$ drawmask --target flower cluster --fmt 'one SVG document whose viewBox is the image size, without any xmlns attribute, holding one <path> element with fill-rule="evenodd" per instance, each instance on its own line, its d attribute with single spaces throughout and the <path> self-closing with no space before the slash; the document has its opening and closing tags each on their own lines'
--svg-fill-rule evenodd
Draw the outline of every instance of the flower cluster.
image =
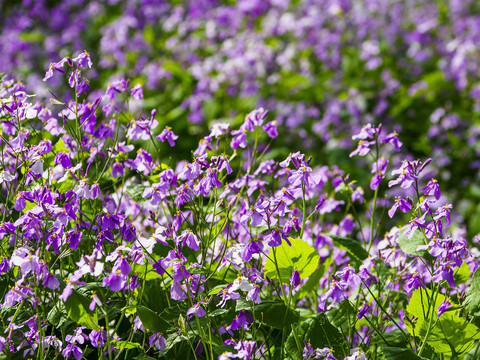
<svg viewBox="0 0 480 360">
<path fill-rule="evenodd" d="M 2 251 L 0 266 L 0 352 L 9 357 L 64 358 L 125 358 L 270 359 L 283 358 L 363 360 L 403 354 L 407 357 L 436 356 L 463 357 L 480 343 L 480 331 L 473 320 L 478 310 L 479 267 L 464 230 L 456 225 L 452 206 L 432 175 L 432 159 L 414 160 L 403 153 L 399 134 L 368 122 L 351 138 L 359 144 L 350 156 L 369 177 L 357 180 L 341 167 L 321 165 L 305 150 L 283 154 L 273 147 L 283 125 L 261 107 L 250 112 L 238 123 L 219 120 L 182 161 L 171 155 L 188 137 L 177 130 L 170 114 L 154 110 L 145 111 L 143 86 L 122 78 L 111 82 L 102 90 L 93 88 L 95 67 L 87 51 L 50 64 L 44 78 L 46 84 L 64 81 L 70 89 L 70 96 L 51 95 L 51 107 L 35 101 L 22 84 L 9 81 L 0 82 L 0 198 L 0 239 Z M 328 10 L 333 17 L 348 9 L 332 3 Z M 246 13 L 269 10 L 244 5 Z M 445 326 L 466 336 L 450 336 Z M 374 67 L 374 52 L 365 58 Z"/>
</svg>

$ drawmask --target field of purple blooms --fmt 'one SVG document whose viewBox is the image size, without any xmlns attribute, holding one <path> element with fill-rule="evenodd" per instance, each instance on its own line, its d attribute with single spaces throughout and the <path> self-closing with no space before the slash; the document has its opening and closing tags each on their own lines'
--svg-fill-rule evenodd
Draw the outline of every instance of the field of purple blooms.
<svg viewBox="0 0 480 360">
<path fill-rule="evenodd" d="M 343 360 L 480 360 L 480 273 L 479 266 L 480 194 L 480 3 L 476 0 L 32 0 L 2 0 L 0 12 L 0 359 L 77 359 L 140 360 L 163 359 L 220 360 L 236 359 Z"/>
</svg>

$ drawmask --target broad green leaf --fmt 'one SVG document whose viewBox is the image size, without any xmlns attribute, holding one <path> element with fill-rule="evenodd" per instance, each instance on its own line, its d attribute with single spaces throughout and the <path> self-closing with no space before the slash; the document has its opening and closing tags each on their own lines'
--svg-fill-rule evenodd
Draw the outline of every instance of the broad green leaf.
<svg viewBox="0 0 480 360">
<path fill-rule="evenodd" d="M 295 331 L 291 332 L 284 345 L 284 349 L 287 360 L 303 360 L 302 353 L 304 346 L 304 341 L 310 342 L 314 349 L 328 347 L 334 350 L 335 357 L 339 359 L 349 355 L 348 351 L 346 350 L 347 346 L 344 338 L 336 327 L 333 326 L 328 320 L 326 314 L 320 313 L 308 319 L 300 325 L 296 327 Z"/>
<path fill-rule="evenodd" d="M 430 256 L 427 251 L 423 250 L 421 251 L 417 251 L 418 246 L 425 245 L 426 240 L 422 232 L 419 230 L 414 231 L 412 236 L 409 240 L 408 236 L 403 235 L 406 230 L 407 230 L 408 226 L 406 226 L 400 229 L 400 234 L 397 241 L 401 249 L 405 254 L 421 256 L 427 258 Z"/>
<path fill-rule="evenodd" d="M 128 185 L 126 188 L 126 192 L 131 199 L 139 203 L 143 203 L 145 200 L 144 196 L 143 198 L 143 193 L 146 187 L 145 185 L 140 184 L 137 184 L 133 185 Z"/>
<path fill-rule="evenodd" d="M 302 240 L 290 238 L 291 246 L 284 242 L 278 247 L 272 248 L 264 268 L 265 276 L 275 279 L 281 280 L 283 283 L 288 284 L 293 271 L 296 270 L 300 273 L 300 277 L 303 279 L 311 275 L 316 269 L 319 264 L 320 257 L 317 251 L 312 247 Z M 276 258 L 280 279 L 279 279 L 275 263 L 275 258 Z"/>
<path fill-rule="evenodd" d="M 143 354 L 139 355 L 133 358 L 135 360 L 156 360 L 156 359 L 146 355 L 147 354 Z"/>
<path fill-rule="evenodd" d="M 223 285 L 218 285 L 213 288 L 208 294 L 209 296 L 218 294 L 221 291 L 228 285 L 224 284 L 221 284 Z"/>
<path fill-rule="evenodd" d="M 431 298 L 436 295 L 431 290 L 427 288 L 425 289 L 421 287 L 413 291 L 411 298 L 406 308 L 407 312 L 411 315 L 415 316 L 419 320 L 423 321 L 432 313 L 432 309 L 428 306 Z M 434 305 L 435 309 L 434 314 L 437 314 L 436 310 L 437 310 L 439 305 L 445 300 L 445 296 L 442 294 L 437 294 L 435 298 L 435 303 Z M 407 323 L 407 329 L 408 327 L 408 321 Z"/>
<path fill-rule="evenodd" d="M 264 301 L 259 304 L 256 304 L 253 308 L 249 303 L 242 301 L 237 301 L 236 307 L 236 311 L 247 310 L 254 314 L 255 318 L 258 322 L 263 323 L 274 328 L 280 329 L 285 328 L 289 329 L 291 324 L 297 322 L 299 319 L 299 314 L 295 311 L 289 308 L 281 301 Z"/>
<path fill-rule="evenodd" d="M 159 314 L 166 308 L 168 308 L 169 305 L 167 300 L 167 296 L 170 296 L 170 293 L 164 290 L 161 280 L 151 280 L 145 282 L 145 284 L 142 296 L 142 305 L 155 312 Z"/>
<path fill-rule="evenodd" d="M 480 315 L 480 268 L 477 268 L 473 276 L 470 284 L 470 288 L 463 304 L 470 314 Z"/>
<path fill-rule="evenodd" d="M 456 358 L 472 349 L 476 341 L 480 340 L 480 330 L 475 325 L 471 324 L 465 319 L 454 313 L 446 312 L 441 316 L 436 324 L 431 331 L 429 336 L 427 342 L 435 351 L 436 353 L 443 354 L 445 358 Z M 427 331 L 428 322 L 424 321 L 420 331 L 420 337 L 424 338 Z"/>
<path fill-rule="evenodd" d="M 142 347 L 141 344 L 127 341 L 112 341 L 112 344 L 115 349 L 129 349 L 140 348 Z"/>
<path fill-rule="evenodd" d="M 90 302 L 88 298 L 80 294 L 74 289 L 72 293 L 68 298 L 64 305 L 67 313 L 68 317 L 80 325 L 85 326 L 89 329 L 95 330 L 99 330 L 98 323 L 98 318 L 96 312 L 89 311 L 89 306 Z"/>
<path fill-rule="evenodd" d="M 141 320 L 143 325 L 147 331 L 157 332 L 161 332 L 163 333 L 167 331 L 171 326 L 170 324 L 150 309 L 144 306 L 137 306 L 137 313 Z"/>
<path fill-rule="evenodd" d="M 457 286 L 461 284 L 468 283 L 471 277 L 471 273 L 468 266 L 467 262 L 463 262 L 459 269 L 455 269 L 454 279 L 455 283 Z"/>
<path fill-rule="evenodd" d="M 66 314 L 65 307 L 63 301 L 59 300 L 56 304 L 49 312 L 47 316 L 47 320 L 53 325 L 57 328 L 61 327 L 62 325 L 68 321 L 68 317 Z"/>
<path fill-rule="evenodd" d="M 327 234 L 333 241 L 336 246 L 347 251 L 349 258 L 357 270 L 363 260 L 367 258 L 369 254 L 362 246 L 361 242 L 357 240 L 349 238 L 337 236 L 332 234 Z"/>
<path fill-rule="evenodd" d="M 56 154 L 60 152 L 69 152 L 68 148 L 65 146 L 65 142 L 64 142 L 63 138 L 61 138 L 53 145 L 53 149 L 52 149 L 54 152 Z M 62 104 L 63 106 L 63 103 L 59 103 Z"/>
<path fill-rule="evenodd" d="M 407 340 L 400 329 L 397 328 L 387 333 L 383 334 L 381 338 L 378 334 L 373 335 L 372 342 L 374 344 L 380 344 L 388 347 L 405 348 L 407 347 Z M 408 334 L 407 335 L 408 338 Z"/>
<path fill-rule="evenodd" d="M 165 335 L 166 344 L 165 348 L 161 351 L 159 352 L 158 357 L 159 358 L 166 355 L 169 351 L 171 349 L 175 346 L 174 345 L 180 342 L 188 340 L 190 336 L 191 337 L 196 336 L 194 335 L 195 334 L 189 333 L 189 337 L 186 336 L 182 334 L 179 335 L 177 332 L 173 332 L 175 333 L 171 333 L 166 336 Z"/>
<path fill-rule="evenodd" d="M 411 349 L 394 347 L 382 347 L 382 351 L 384 355 L 387 360 L 417 360 L 426 359 L 423 357 L 421 357 L 415 354 Z"/>
<path fill-rule="evenodd" d="M 428 335 L 426 341 L 436 352 L 444 355 L 447 359 L 456 357 L 469 351 L 474 345 L 475 341 L 480 339 L 480 331 L 477 327 L 458 315 L 458 311 L 445 312 L 438 319 L 437 312 L 438 306 L 445 300 L 445 296 L 441 294 L 435 294 L 429 289 L 425 289 L 419 288 L 414 291 L 410 301 L 406 308 L 409 315 L 417 318 L 413 325 L 409 322 L 405 323 L 408 330 L 411 334 L 422 340 L 426 338 L 429 326 L 432 326 Z M 434 303 L 433 309 L 428 307 L 430 303 Z M 429 320 L 432 315 L 433 317 L 432 321 Z"/>
<path fill-rule="evenodd" d="M 348 299 L 342 301 L 333 308 L 327 312 L 327 316 L 329 320 L 332 325 L 338 328 L 343 332 L 347 332 L 350 328 L 354 326 L 357 319 L 356 315 L 357 313 L 353 307 Z"/>
<path fill-rule="evenodd" d="M 299 290 L 295 295 L 295 300 L 303 298 L 308 295 L 311 291 L 316 290 L 320 280 L 325 274 L 328 269 L 332 263 L 332 258 L 328 257 L 310 276 L 308 279 Z"/>
</svg>

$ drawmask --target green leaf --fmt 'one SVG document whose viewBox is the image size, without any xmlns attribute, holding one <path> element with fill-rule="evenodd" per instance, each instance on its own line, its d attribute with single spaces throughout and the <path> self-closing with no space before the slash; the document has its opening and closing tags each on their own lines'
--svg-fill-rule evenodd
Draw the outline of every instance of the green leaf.
<svg viewBox="0 0 480 360">
<path fill-rule="evenodd" d="M 316 270 L 320 260 L 320 257 L 317 251 L 312 247 L 302 240 L 288 238 L 291 242 L 291 247 L 284 241 L 279 247 L 273 248 L 268 259 L 267 260 L 264 269 L 265 276 L 270 278 L 277 279 L 286 284 L 288 284 L 293 271 L 296 270 L 300 273 L 300 277 L 303 279 L 311 275 Z M 278 269 L 280 274 L 280 278 L 279 280 L 275 264 L 275 257 L 276 257 Z"/>
<path fill-rule="evenodd" d="M 475 315 L 480 316 L 480 268 L 477 268 L 473 276 L 470 284 L 470 288 L 463 304 L 469 313 Z"/>
<path fill-rule="evenodd" d="M 382 337 L 381 337 L 377 334 L 374 335 L 372 339 L 372 343 L 375 344 L 380 344 L 385 346 L 385 341 L 387 346 L 387 347 L 391 347 L 404 348 L 407 346 L 407 340 L 400 329 L 397 328 L 389 332 L 382 335 Z"/>
<path fill-rule="evenodd" d="M 145 185 L 139 184 L 136 184 L 132 185 L 128 185 L 126 188 L 126 192 L 131 199 L 139 203 L 141 203 L 145 202 L 145 198 L 143 197 L 143 193 L 146 187 Z"/>
<path fill-rule="evenodd" d="M 98 317 L 96 313 L 89 310 L 89 306 L 90 302 L 88 298 L 80 294 L 74 289 L 72 293 L 68 298 L 64 305 L 67 313 L 68 317 L 80 325 L 85 326 L 89 329 L 95 330 L 99 330 L 98 323 Z"/>
<path fill-rule="evenodd" d="M 477 326 L 473 325 L 458 315 L 458 311 L 445 312 L 438 319 L 437 312 L 438 306 L 445 300 L 445 296 L 441 294 L 435 294 L 429 289 L 425 289 L 419 288 L 414 291 L 406 310 L 410 316 L 414 316 L 418 318 L 413 324 L 409 322 L 405 323 L 409 332 L 422 340 L 426 339 L 427 344 L 431 346 L 436 352 L 443 354 L 446 358 L 455 357 L 465 353 L 473 348 L 475 341 L 480 339 L 480 331 Z M 427 338 L 426 337 L 430 324 L 433 324 Z M 434 317 L 430 322 L 430 316 Z M 432 309 L 429 305 L 434 307 Z"/>
<path fill-rule="evenodd" d="M 320 280 L 325 274 L 328 269 L 333 262 L 331 257 L 328 257 L 310 276 L 308 279 L 298 291 L 295 295 L 295 300 L 303 298 L 309 294 L 312 291 L 316 289 Z"/>
<path fill-rule="evenodd" d="M 163 289 L 162 282 L 158 280 L 150 280 L 145 282 L 144 290 L 142 296 L 142 304 L 156 313 L 159 314 L 166 309 L 169 305 L 167 301 L 167 296 L 170 296 L 169 291 L 168 293 Z"/>
<path fill-rule="evenodd" d="M 68 148 L 65 146 L 65 142 L 64 142 L 63 138 L 60 138 L 55 144 L 53 147 L 53 150 L 55 154 L 60 152 L 64 152 L 65 153 L 69 152 Z M 62 104 L 64 103 L 59 103 Z"/>
<path fill-rule="evenodd" d="M 166 321 L 150 309 L 143 306 L 137 306 L 137 313 L 141 320 L 143 325 L 147 331 L 158 332 L 164 333 L 172 326 Z"/>
<path fill-rule="evenodd" d="M 127 341 L 112 341 L 112 344 L 115 349 L 129 349 L 140 348 L 142 347 L 141 344 Z"/>
<path fill-rule="evenodd" d="M 47 320 L 58 329 L 60 327 L 68 321 L 68 317 L 66 314 L 65 307 L 63 303 L 63 301 L 58 301 L 54 307 L 50 310 L 47 316 Z"/>
<path fill-rule="evenodd" d="M 427 342 L 436 352 L 442 354 L 447 358 L 456 358 L 472 349 L 474 347 L 475 341 L 480 339 L 480 330 L 474 325 L 469 323 L 463 318 L 454 313 L 446 312 L 440 318 L 428 337 Z M 420 330 L 420 336 L 424 337 L 427 330 L 428 323 L 425 321 Z"/>
<path fill-rule="evenodd" d="M 421 287 L 413 291 L 411 298 L 406 308 L 407 312 L 417 318 L 418 318 L 417 323 L 420 321 L 424 321 L 432 311 L 429 305 L 434 294 L 431 290 L 427 288 L 425 289 Z M 436 311 L 441 303 L 445 300 L 445 296 L 442 294 L 437 294 L 436 299 L 434 306 Z M 406 322 L 407 330 L 409 327 L 409 322 Z M 434 311 L 433 313 L 435 314 L 438 312 Z"/>
<path fill-rule="evenodd" d="M 213 288 L 208 294 L 209 296 L 218 294 L 221 291 L 228 285 L 226 284 L 220 284 L 222 285 L 218 285 Z"/>
<path fill-rule="evenodd" d="M 345 333 L 349 329 L 355 325 L 357 313 L 347 298 L 338 304 L 333 308 L 327 312 L 327 316 L 331 324 L 336 327 L 341 329 Z"/>
<path fill-rule="evenodd" d="M 274 328 L 281 329 L 285 327 L 289 330 L 290 324 L 297 322 L 299 319 L 299 314 L 295 311 L 289 308 L 281 301 L 263 301 L 259 304 L 256 304 L 253 309 L 250 303 L 242 301 L 237 301 L 236 307 L 236 311 L 247 310 L 254 313 L 256 320 Z"/>
<path fill-rule="evenodd" d="M 174 346 L 174 345 L 178 343 L 190 339 L 188 338 L 194 336 L 194 334 L 188 333 L 189 337 L 186 336 L 182 334 L 182 335 L 177 334 L 177 332 L 173 332 L 175 333 L 168 334 L 165 338 L 166 342 L 166 345 L 164 349 L 158 353 L 158 357 L 156 358 L 161 358 L 161 357 L 166 355 Z"/>
<path fill-rule="evenodd" d="M 471 277 L 471 273 L 469 269 L 467 262 L 463 262 L 461 266 L 456 271 L 454 275 L 454 279 L 455 283 L 457 286 L 461 284 L 468 283 Z"/>
<path fill-rule="evenodd" d="M 431 257 L 429 253 L 425 250 L 417 251 L 418 246 L 425 245 L 425 237 L 420 230 L 415 230 L 412 236 L 409 240 L 408 236 L 403 235 L 405 231 L 410 227 L 406 226 L 400 229 L 400 234 L 397 241 L 402 251 L 406 254 L 421 256 L 425 258 Z"/>
<path fill-rule="evenodd" d="M 333 241 L 336 246 L 347 251 L 349 257 L 356 269 L 359 267 L 363 260 L 365 260 L 369 255 L 367 251 L 363 248 L 361 242 L 357 240 L 349 238 L 337 236 L 332 234 L 327 234 Z"/>
<path fill-rule="evenodd" d="M 334 350 L 335 357 L 342 358 L 348 355 L 346 349 L 347 345 L 344 338 L 340 333 L 328 320 L 326 315 L 322 313 L 308 319 L 291 332 L 284 345 L 284 350 L 286 355 L 286 359 L 293 360 L 303 360 L 302 353 L 304 346 L 304 341 L 310 342 L 314 349 L 328 347 Z"/>
<path fill-rule="evenodd" d="M 382 351 L 384 355 L 387 360 L 415 360 L 426 359 L 417 355 L 410 349 L 405 348 L 389 347 L 382 347 Z"/>
</svg>

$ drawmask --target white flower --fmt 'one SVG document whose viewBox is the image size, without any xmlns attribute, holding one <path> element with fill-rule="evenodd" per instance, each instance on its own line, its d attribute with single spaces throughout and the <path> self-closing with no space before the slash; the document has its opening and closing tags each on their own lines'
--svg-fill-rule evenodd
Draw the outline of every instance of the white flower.
<svg viewBox="0 0 480 360">
<path fill-rule="evenodd" d="M 0 170 L 0 183 L 1 185 L 4 181 L 9 182 L 15 179 L 15 176 L 6 171 L 2 170 L 1 172 Z"/>
</svg>

